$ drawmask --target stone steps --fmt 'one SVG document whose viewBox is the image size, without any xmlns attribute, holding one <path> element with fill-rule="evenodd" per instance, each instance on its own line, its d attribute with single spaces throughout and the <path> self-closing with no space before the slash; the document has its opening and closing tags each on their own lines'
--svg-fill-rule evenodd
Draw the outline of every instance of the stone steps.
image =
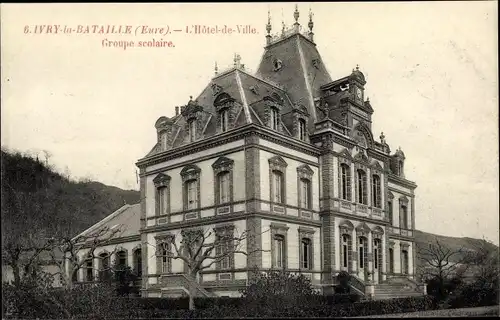
<svg viewBox="0 0 500 320">
<path fill-rule="evenodd" d="M 399 298 L 417 296 L 422 296 L 423 293 L 414 290 L 414 288 L 406 284 L 402 283 L 383 283 L 375 285 L 374 291 L 374 299 L 379 300 Z"/>
</svg>

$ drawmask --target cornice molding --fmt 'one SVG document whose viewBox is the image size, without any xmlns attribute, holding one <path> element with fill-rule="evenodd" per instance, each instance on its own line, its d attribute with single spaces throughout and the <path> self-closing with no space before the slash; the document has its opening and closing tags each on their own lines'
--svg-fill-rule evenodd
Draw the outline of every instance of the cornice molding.
<svg viewBox="0 0 500 320">
<path fill-rule="evenodd" d="M 412 189 L 412 190 L 417 188 L 417 186 L 415 182 L 402 178 L 394 174 L 390 173 L 388 175 L 388 180 L 391 182 L 393 182 L 399 185 L 401 185 L 410 189 Z"/>
</svg>

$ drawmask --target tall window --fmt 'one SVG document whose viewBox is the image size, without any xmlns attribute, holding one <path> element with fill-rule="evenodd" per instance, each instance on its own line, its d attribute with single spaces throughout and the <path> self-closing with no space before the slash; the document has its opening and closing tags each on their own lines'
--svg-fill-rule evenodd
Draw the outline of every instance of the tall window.
<svg viewBox="0 0 500 320">
<path fill-rule="evenodd" d="M 273 260 L 274 258 L 275 266 L 278 268 L 284 268 L 285 262 L 284 264 L 285 254 L 285 245 L 284 236 L 280 235 L 275 235 L 273 240 L 274 242 L 274 255 Z"/>
<path fill-rule="evenodd" d="M 342 266 L 346 268 L 348 267 L 348 237 L 347 235 L 343 235 L 342 238 Z"/>
<path fill-rule="evenodd" d="M 94 281 L 93 263 L 93 259 L 92 256 L 89 255 L 87 258 L 85 265 L 86 269 L 86 281 Z"/>
<path fill-rule="evenodd" d="M 100 271 L 99 269 L 100 279 L 103 280 L 109 280 L 111 275 L 110 264 L 110 258 L 108 253 L 102 253 L 99 255 L 100 261 Z"/>
<path fill-rule="evenodd" d="M 232 242 L 229 236 L 223 235 L 218 235 L 217 237 L 217 241 L 218 243 L 216 247 L 216 256 L 221 258 L 220 261 L 220 269 L 222 270 L 226 270 L 231 268 L 231 255 L 230 257 L 231 249 L 231 244 Z"/>
<path fill-rule="evenodd" d="M 372 204 L 374 207 L 381 208 L 381 181 L 379 176 L 377 175 L 373 175 L 372 178 Z"/>
<path fill-rule="evenodd" d="M 299 119 L 298 123 L 298 127 L 299 139 L 305 141 L 306 139 L 306 124 L 305 120 L 301 119 Z"/>
<path fill-rule="evenodd" d="M 359 256 L 359 268 L 364 268 L 364 238 L 359 238 L 359 250 L 358 248 Z"/>
<path fill-rule="evenodd" d="M 367 195 L 366 184 L 367 182 L 366 173 L 362 170 L 361 169 L 357 171 L 357 176 L 358 196 L 358 202 L 362 204 L 367 204 Z"/>
<path fill-rule="evenodd" d="M 218 179 L 219 189 L 219 203 L 222 204 L 226 203 L 230 201 L 230 176 L 229 172 L 225 171 L 226 172 L 222 172 L 217 175 Z"/>
<path fill-rule="evenodd" d="M 400 160 L 398 162 L 398 173 L 400 176 L 403 175 L 403 162 L 404 161 Z"/>
<path fill-rule="evenodd" d="M 227 110 L 223 110 L 220 112 L 221 130 L 222 132 L 226 132 L 228 129 L 228 114 Z"/>
<path fill-rule="evenodd" d="M 392 201 L 389 201 L 388 204 L 388 218 L 391 226 L 392 224 L 393 226 L 393 206 Z"/>
<path fill-rule="evenodd" d="M 198 195 L 197 184 L 197 180 L 190 180 L 186 182 L 186 186 L 187 204 L 187 208 L 188 210 L 192 209 L 196 209 L 198 206 Z"/>
<path fill-rule="evenodd" d="M 300 207 L 306 209 L 310 209 L 311 207 L 311 185 L 309 180 L 307 179 L 300 179 L 300 201 L 301 199 Z"/>
<path fill-rule="evenodd" d="M 406 205 L 402 205 L 401 208 L 401 225 L 400 227 L 404 229 L 408 229 L 408 220 L 407 207 Z"/>
<path fill-rule="evenodd" d="M 191 120 L 189 123 L 189 136 L 190 142 L 191 142 L 195 141 L 196 137 L 196 122 L 195 120 Z"/>
<path fill-rule="evenodd" d="M 302 258 L 301 256 L 302 263 L 301 267 L 304 269 L 311 269 L 312 265 L 312 251 L 311 240 L 307 238 L 303 238 L 301 242 L 302 250 Z"/>
<path fill-rule="evenodd" d="M 394 252 L 393 248 L 389 248 L 389 269 L 390 273 L 394 273 Z"/>
<path fill-rule="evenodd" d="M 278 110 L 274 108 L 271 108 L 270 112 L 271 128 L 274 130 L 278 130 L 279 125 L 279 121 Z"/>
<path fill-rule="evenodd" d="M 273 179 L 274 197 L 273 202 L 278 203 L 283 203 L 284 196 L 283 193 L 283 174 L 279 171 L 273 171 L 272 177 Z"/>
<path fill-rule="evenodd" d="M 342 199 L 347 200 L 351 200 L 351 174 L 350 167 L 346 164 L 341 164 L 341 195 Z"/>
<path fill-rule="evenodd" d="M 134 251 L 134 270 L 137 276 L 140 277 L 142 276 L 142 250 L 140 249 L 138 249 Z"/>
<path fill-rule="evenodd" d="M 404 250 L 402 250 L 402 273 L 404 274 L 408 274 L 408 270 L 409 270 L 408 266 L 409 262 L 408 257 L 408 251 Z"/>
<path fill-rule="evenodd" d="M 122 268 L 126 267 L 127 265 L 127 252 L 123 250 L 117 252 L 116 256 L 117 260 L 117 264 Z"/>
<path fill-rule="evenodd" d="M 161 272 L 164 273 L 169 273 L 171 272 L 170 267 L 171 251 L 171 247 L 170 243 L 164 242 L 162 242 L 161 245 L 160 253 L 161 259 Z"/>
<path fill-rule="evenodd" d="M 163 215 L 168 213 L 168 191 L 167 187 L 160 187 L 157 189 L 158 203 L 158 215 Z"/>
<path fill-rule="evenodd" d="M 378 239 L 376 239 L 373 241 L 374 243 L 373 255 L 374 259 L 374 269 L 378 269 L 379 263 L 379 248 L 380 240 Z"/>
</svg>

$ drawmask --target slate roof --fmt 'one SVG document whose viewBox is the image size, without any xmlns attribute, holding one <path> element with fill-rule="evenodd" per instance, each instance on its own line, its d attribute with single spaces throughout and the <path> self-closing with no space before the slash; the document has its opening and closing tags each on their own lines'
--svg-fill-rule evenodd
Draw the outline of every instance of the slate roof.
<svg viewBox="0 0 500 320">
<path fill-rule="evenodd" d="M 100 221 L 81 233 L 75 238 L 91 234 L 96 231 L 103 227 L 115 228 L 119 228 L 120 231 L 115 235 L 115 238 L 132 236 L 139 235 L 140 223 L 140 203 L 131 205 L 127 204 L 123 206 Z"/>
<path fill-rule="evenodd" d="M 300 32 L 289 34 L 265 47 L 261 61 L 255 74 L 251 74 L 238 65 L 213 77 L 211 81 L 194 100 L 190 100 L 181 110 L 187 110 L 192 103 L 202 107 L 202 125 L 202 139 L 215 135 L 217 130 L 217 112 L 214 102 L 218 95 L 223 92 L 229 95 L 234 101 L 237 114 L 234 120 L 235 127 L 250 124 L 264 125 L 265 103 L 264 98 L 269 97 L 280 100 L 281 107 L 281 121 L 283 125 L 282 134 L 291 136 L 293 125 L 292 110 L 298 106 L 303 106 L 309 115 L 309 129 L 312 134 L 314 130 L 314 123 L 325 116 L 315 107 L 315 98 L 319 98 L 322 90 L 321 86 L 333 82 L 314 43 Z M 172 131 L 173 137 L 171 147 L 175 148 L 188 143 L 188 133 L 186 120 L 182 113 L 168 120 L 174 123 Z M 161 151 L 158 142 L 145 157 L 153 155 Z M 281 68 L 276 71 L 274 61 L 280 60 Z M 329 118 L 335 119 L 339 117 L 333 115 Z"/>
</svg>

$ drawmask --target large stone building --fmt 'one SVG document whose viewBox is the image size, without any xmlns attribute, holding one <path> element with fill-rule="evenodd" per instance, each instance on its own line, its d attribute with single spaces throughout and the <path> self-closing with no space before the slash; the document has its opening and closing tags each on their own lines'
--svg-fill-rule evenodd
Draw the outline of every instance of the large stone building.
<svg viewBox="0 0 500 320">
<path fill-rule="evenodd" d="M 332 81 L 314 41 L 312 15 L 305 29 L 298 23 L 299 11 L 295 10 L 293 27 L 271 36 L 271 26 L 268 21 L 265 49 L 256 74 L 247 73 L 237 54 L 231 69 L 215 73 L 211 81 L 197 97 L 189 100 L 185 106 L 175 107 L 175 116 L 161 116 L 156 122 L 157 140 L 151 151 L 136 163 L 140 170 L 141 204 L 120 209 L 110 220 L 120 219 L 124 225 L 133 218 L 135 226 L 122 240 L 120 254 L 142 272 L 142 296 L 153 297 L 178 293 L 186 290 L 185 266 L 182 260 L 166 258 L 158 249 L 162 243 L 182 242 L 181 230 L 194 229 L 215 230 L 214 237 L 221 230 L 237 233 L 248 232 L 248 237 L 240 243 L 249 256 L 239 253 L 200 272 L 198 279 L 200 294 L 237 295 L 238 289 L 247 284 L 251 269 L 283 269 L 307 275 L 315 285 L 327 292 L 331 291 L 337 273 L 344 270 L 353 275 L 352 288 L 363 295 L 369 283 L 375 283 L 375 294 L 402 287 L 413 288 L 406 294 L 416 293 L 419 287 L 413 279 L 415 272 L 415 246 L 413 232 L 415 225 L 415 183 L 404 177 L 405 155 L 400 148 L 392 152 L 382 133 L 377 140 L 372 131 L 373 108 L 365 95 L 367 81 L 358 67 L 343 78 Z M 92 274 L 81 270 L 80 281 Z M 103 221 L 97 225 L 116 222 Z"/>
</svg>

